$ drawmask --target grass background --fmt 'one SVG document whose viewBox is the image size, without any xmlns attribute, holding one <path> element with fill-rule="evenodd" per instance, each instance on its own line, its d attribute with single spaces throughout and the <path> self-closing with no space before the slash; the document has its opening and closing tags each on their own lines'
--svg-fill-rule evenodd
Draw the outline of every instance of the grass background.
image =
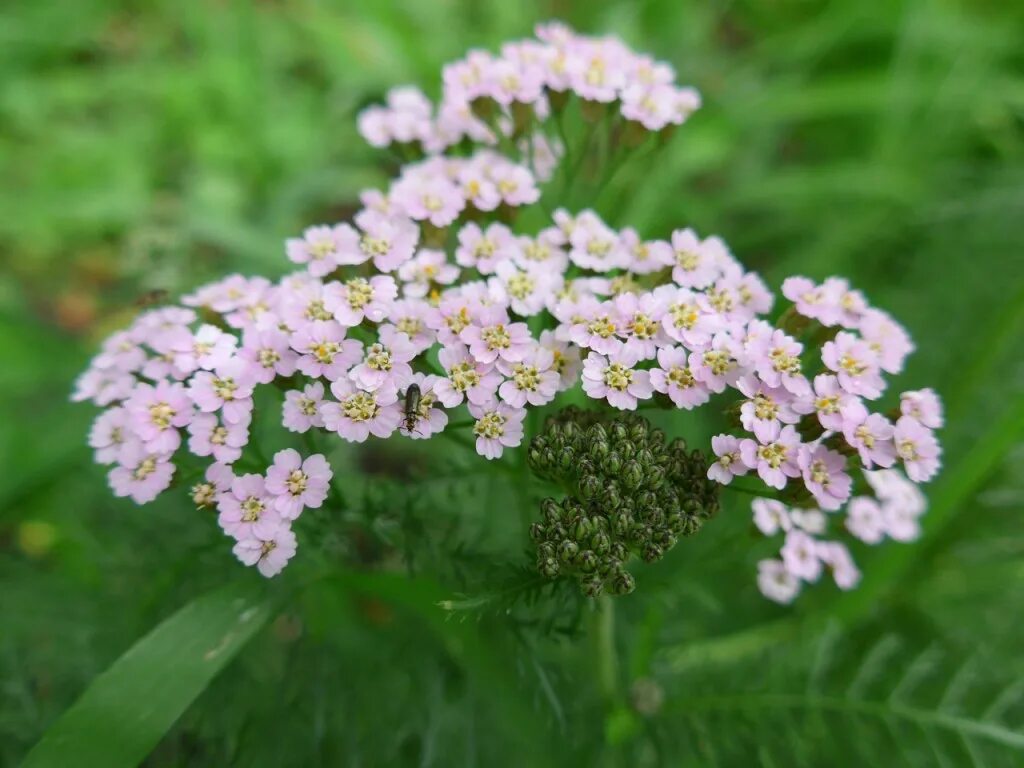
<svg viewBox="0 0 1024 768">
<path fill-rule="evenodd" d="M 243 578 L 212 520 L 172 497 L 144 509 L 111 498 L 83 443 L 93 411 L 65 404 L 74 378 L 103 335 L 132 317 L 138 295 L 156 288 L 179 292 L 229 270 L 276 276 L 286 269 L 281 242 L 306 225 L 350 214 L 360 188 L 384 181 L 387 166 L 355 134 L 354 113 L 395 84 L 412 82 L 436 95 L 440 66 L 473 46 L 493 48 L 547 18 L 562 18 L 586 33 L 610 32 L 670 63 L 706 100 L 654 169 L 624 176 L 632 195 L 607 216 L 659 236 L 682 224 L 723 235 L 738 256 L 776 286 L 786 274 L 845 275 L 908 325 L 919 347 L 898 387 L 936 386 L 948 401 L 947 470 L 934 487 L 923 541 L 855 552 L 868 578 L 852 596 L 818 587 L 791 610 L 768 606 L 754 593 L 754 564 L 767 550 L 750 532 L 745 500 L 730 499 L 716 523 L 639 576 L 638 592 L 617 602 L 618 689 L 609 696 L 597 685 L 590 608 L 562 591 L 531 604 L 506 605 L 502 585 L 520 583 L 523 539 L 508 479 L 493 473 L 450 479 L 475 467 L 458 456 L 340 452 L 352 496 L 343 521 L 306 520 L 305 565 L 273 587 L 280 609 L 162 740 L 146 765 L 593 765 L 829 764 L 1020 765 L 1020 581 L 1024 571 L 1024 48 L 1024 10 L 1003 2 L 688 2 L 280 2 L 14 0 L 0 11 L 0 493 L 0 765 L 14 765 L 98 674 L 162 619 L 212 587 Z M 700 440 L 711 424 L 669 417 L 665 426 Z M 469 597 L 443 622 L 435 603 L 458 595 Z M 652 683 L 664 698 L 654 713 L 648 705 Z"/>
</svg>

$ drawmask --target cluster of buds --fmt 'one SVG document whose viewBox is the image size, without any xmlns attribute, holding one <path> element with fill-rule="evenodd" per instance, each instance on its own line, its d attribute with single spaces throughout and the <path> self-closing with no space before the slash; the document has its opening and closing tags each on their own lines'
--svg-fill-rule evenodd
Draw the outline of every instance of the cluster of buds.
<svg viewBox="0 0 1024 768">
<path fill-rule="evenodd" d="M 549 497 L 541 503 L 542 520 L 531 527 L 530 534 L 537 548 L 537 568 L 546 577 L 570 576 L 577 579 L 583 593 L 592 598 L 605 591 L 626 595 L 635 589 L 635 579 L 625 568 L 634 554 L 649 563 L 657 561 L 683 537 L 695 534 L 718 509 L 718 485 L 707 479 L 707 460 L 699 450 L 689 451 L 681 438 L 666 444 L 665 434 L 640 416 L 629 414 L 602 421 L 596 413 L 569 407 L 548 422 L 542 434 L 532 439 L 528 454 L 529 466 L 538 476 L 565 489 L 568 494 L 561 502 Z"/>
</svg>

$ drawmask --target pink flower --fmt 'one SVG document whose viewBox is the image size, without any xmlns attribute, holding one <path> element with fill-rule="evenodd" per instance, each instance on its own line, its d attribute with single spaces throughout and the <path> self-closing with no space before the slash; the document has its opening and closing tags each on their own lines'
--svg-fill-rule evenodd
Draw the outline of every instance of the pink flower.
<svg viewBox="0 0 1024 768">
<path fill-rule="evenodd" d="M 636 410 L 638 400 L 648 399 L 654 394 L 649 371 L 634 369 L 638 361 L 635 355 L 621 349 L 606 357 L 592 351 L 585 360 L 582 374 L 584 390 L 588 396 L 597 399 L 606 399 L 612 406 L 621 410 Z"/>
<path fill-rule="evenodd" d="M 403 408 L 402 421 L 399 431 L 404 435 L 413 439 L 425 439 L 434 434 L 442 432 L 448 423 L 448 414 L 439 407 L 440 403 L 437 391 L 437 385 L 446 380 L 438 376 L 416 373 L 412 383 L 419 387 L 420 394 L 417 408 L 411 413 L 408 409 L 408 389 L 403 395 L 403 399 L 399 401 Z M 411 418 L 414 426 L 411 430 L 406 430 L 407 422 Z"/>
<path fill-rule="evenodd" d="M 852 486 L 852 480 L 846 472 L 846 458 L 838 452 L 819 445 L 815 447 L 805 445 L 800 448 L 798 456 L 799 466 L 802 472 L 805 485 L 823 510 L 834 511 L 839 510 L 850 497 Z"/>
<path fill-rule="evenodd" d="M 137 451 L 141 446 L 141 442 L 131 429 L 130 418 L 126 409 L 118 406 L 104 411 L 95 419 L 90 430 L 88 441 L 89 446 L 95 449 L 95 463 L 108 464 L 119 462 L 126 451 Z"/>
<path fill-rule="evenodd" d="M 448 376 L 440 380 L 432 387 L 443 407 L 453 408 L 462 403 L 464 398 L 468 398 L 470 403 L 480 405 L 487 403 L 493 398 L 503 378 L 494 368 L 494 364 L 482 363 L 475 359 L 463 345 L 441 347 L 439 354 L 439 361 Z"/>
<path fill-rule="evenodd" d="M 619 324 L 619 315 L 612 304 L 599 302 L 594 298 L 582 305 L 569 329 L 569 339 L 581 348 L 588 349 L 600 354 L 608 355 L 618 351 L 624 347 L 624 343 L 620 337 L 620 332 L 624 330 Z M 639 360 L 644 350 L 642 346 L 634 345 L 634 349 L 630 354 Z"/>
<path fill-rule="evenodd" d="M 554 331 L 546 330 L 541 333 L 539 341 L 540 345 L 550 350 L 553 355 L 553 368 L 560 376 L 559 391 L 564 391 L 573 387 L 579 379 L 582 366 L 579 348 L 557 339 Z"/>
<path fill-rule="evenodd" d="M 770 487 L 781 490 L 786 486 L 789 478 L 800 477 L 801 471 L 798 461 L 800 442 L 799 435 L 793 426 L 785 426 L 775 439 L 766 443 L 759 443 L 749 439 L 742 440 L 740 444 L 740 452 L 743 463 L 752 468 L 756 468 L 761 479 Z"/>
<path fill-rule="evenodd" d="M 846 511 L 845 526 L 852 535 L 868 544 L 876 544 L 881 542 L 885 537 L 886 530 L 885 519 L 882 509 L 876 500 L 869 497 L 863 496 L 852 499 Z"/>
<path fill-rule="evenodd" d="M 816 411 L 819 421 L 826 430 L 835 431 L 842 431 L 847 422 L 867 417 L 867 410 L 858 397 L 842 389 L 836 377 L 828 374 L 820 374 L 814 378 L 814 391 L 812 397 L 813 410 Z"/>
<path fill-rule="evenodd" d="M 380 322 L 387 316 L 398 291 L 396 282 L 389 276 L 378 275 L 369 279 L 359 277 L 350 279 L 343 283 L 333 282 L 324 288 L 324 306 L 343 327 L 356 327 L 366 319 L 374 322 Z"/>
<path fill-rule="evenodd" d="M 724 434 L 711 438 L 712 450 L 718 458 L 708 469 L 708 478 L 724 485 L 729 485 L 734 477 L 746 475 L 752 467 L 747 465 L 742 458 L 741 449 L 742 445 L 741 441 L 732 435 Z"/>
<path fill-rule="evenodd" d="M 509 323 L 508 316 L 503 308 L 496 306 L 483 308 L 473 325 L 466 327 L 460 334 L 461 341 L 468 345 L 470 354 L 478 361 L 484 363 L 492 363 L 499 359 L 512 363 L 521 361 L 530 350 L 534 342 L 525 323 Z"/>
<path fill-rule="evenodd" d="M 942 402 L 934 390 L 930 389 L 906 392 L 900 395 L 900 406 L 902 415 L 913 418 L 929 429 L 937 430 L 944 426 L 944 419 Z"/>
<path fill-rule="evenodd" d="M 517 247 L 511 249 L 514 262 L 525 269 L 542 268 L 550 274 L 563 274 L 568 266 L 568 255 L 560 246 L 562 240 L 560 231 L 556 228 L 548 228 L 541 231 L 536 237 L 520 236 L 517 242 Z"/>
<path fill-rule="evenodd" d="M 719 272 L 712 255 L 707 250 L 692 229 L 673 231 L 671 239 L 674 263 L 672 278 L 677 285 L 687 288 L 706 288 L 718 278 Z"/>
<path fill-rule="evenodd" d="M 879 367 L 888 373 L 895 374 L 902 372 L 906 358 L 913 352 L 915 347 L 906 329 L 884 311 L 872 308 L 866 311 L 860 321 L 859 328 L 861 334 L 877 357 Z"/>
<path fill-rule="evenodd" d="M 776 388 L 781 386 L 797 397 L 807 395 L 810 391 L 810 385 L 802 373 L 802 364 L 800 356 L 804 346 L 777 328 L 770 335 L 758 336 L 748 343 L 749 360 L 758 375 L 768 386 Z"/>
<path fill-rule="evenodd" d="M 791 530 L 787 534 L 784 546 L 781 551 L 782 558 L 788 572 L 795 577 L 808 582 L 815 582 L 820 578 L 822 571 L 822 565 L 819 555 L 819 544 L 814 538 L 799 530 Z"/>
<path fill-rule="evenodd" d="M 880 374 L 877 355 L 865 341 L 850 333 L 840 332 L 834 340 L 825 344 L 822 351 L 822 360 L 828 368 L 836 373 L 840 386 L 848 392 L 870 399 L 879 398 L 886 385 Z"/>
<path fill-rule="evenodd" d="M 625 293 L 614 298 L 613 304 L 617 318 L 618 333 L 625 338 L 625 346 L 635 352 L 643 360 L 654 358 L 659 347 L 670 345 L 662 325 L 662 319 L 665 313 L 665 301 L 649 293 L 638 295 L 634 293 Z"/>
<path fill-rule="evenodd" d="M 376 392 L 368 392 L 358 389 L 352 381 L 340 378 L 331 385 L 331 391 L 339 402 L 326 401 L 321 404 L 320 411 L 325 427 L 351 442 L 364 442 L 371 434 L 380 438 L 387 438 L 397 429 L 402 417 L 402 411 L 395 389 L 383 389 Z"/>
<path fill-rule="evenodd" d="M 490 177 L 501 196 L 503 202 L 508 206 L 515 207 L 533 204 L 540 198 L 540 191 L 533 176 L 528 169 L 513 163 L 503 162 L 497 164 L 490 173 Z"/>
<path fill-rule="evenodd" d="M 933 478 L 940 468 L 941 449 L 933 432 L 912 417 L 903 416 L 897 421 L 894 436 L 896 454 L 903 464 L 908 477 L 916 483 L 926 482 Z"/>
<path fill-rule="evenodd" d="M 818 320 L 822 325 L 831 326 L 838 324 L 842 315 L 840 304 L 841 295 L 834 284 L 827 284 L 820 286 L 808 278 L 800 276 L 795 276 L 786 279 L 783 283 L 782 292 L 785 297 L 795 303 L 797 312 L 806 317 Z"/>
<path fill-rule="evenodd" d="M 707 387 L 696 379 L 688 362 L 688 354 L 682 346 L 660 348 L 657 352 L 658 367 L 650 370 L 650 381 L 654 390 L 667 395 L 677 407 L 690 410 L 707 402 L 710 398 L 710 392 Z M 695 358 L 698 353 L 692 353 Z"/>
<path fill-rule="evenodd" d="M 525 417 L 525 409 L 513 407 L 505 402 L 493 402 L 485 405 L 469 404 L 469 411 L 476 421 L 473 430 L 476 440 L 476 449 L 478 454 L 489 460 L 498 459 L 506 447 L 515 447 L 521 444 L 523 437 L 523 421 Z"/>
<path fill-rule="evenodd" d="M 216 462 L 208 467 L 204 475 L 204 481 L 193 485 L 190 491 L 191 497 L 197 508 L 207 509 L 214 506 L 219 496 L 229 490 L 234 479 L 234 475 L 230 466 Z"/>
<path fill-rule="evenodd" d="M 570 260 L 581 268 L 604 272 L 610 269 L 628 266 L 630 255 L 623 246 L 617 232 L 608 227 L 593 211 L 585 210 L 576 217 L 575 225 L 569 238 L 570 249 L 569 254 Z"/>
<path fill-rule="evenodd" d="M 244 419 L 234 424 L 226 423 L 222 425 L 215 413 L 202 413 L 195 416 L 188 428 L 190 439 L 188 445 L 190 452 L 197 456 L 213 456 L 216 461 L 225 464 L 231 464 L 242 456 L 242 450 L 249 440 L 249 428 L 250 420 Z"/>
<path fill-rule="evenodd" d="M 877 466 L 885 468 L 891 467 L 895 462 L 896 455 L 893 440 L 894 429 L 891 423 L 879 414 L 860 414 L 856 417 L 845 421 L 843 429 L 843 433 L 847 443 L 857 449 L 864 467 L 869 469 Z"/>
<path fill-rule="evenodd" d="M 281 523 L 272 530 L 264 531 L 262 535 L 253 533 L 239 540 L 233 548 L 233 553 L 244 564 L 248 566 L 255 565 L 262 576 L 269 578 L 278 574 L 295 554 L 297 546 L 296 537 L 288 526 Z"/>
<path fill-rule="evenodd" d="M 723 320 L 708 302 L 706 296 L 694 292 L 688 289 L 676 289 L 667 286 L 664 290 L 656 289 L 655 293 L 667 301 L 666 311 L 662 319 L 662 324 L 667 335 L 674 340 L 680 342 L 693 351 L 702 350 L 709 344 L 713 335 L 725 327 Z"/>
<path fill-rule="evenodd" d="M 152 453 L 172 453 L 180 446 L 181 438 L 178 429 L 185 426 L 192 420 L 193 408 L 184 387 L 177 383 L 159 382 L 155 386 L 142 383 L 137 385 L 132 395 L 125 404 L 132 432 L 141 439 L 147 452 Z"/>
<path fill-rule="evenodd" d="M 773 499 L 757 498 L 752 503 L 753 518 L 756 527 L 766 536 L 773 536 L 777 533 L 789 531 L 793 526 L 788 507 L 781 502 Z"/>
<path fill-rule="evenodd" d="M 833 579 L 838 587 L 845 591 L 855 588 L 861 580 L 861 574 L 854 562 L 846 546 L 838 542 L 820 542 L 818 546 L 818 555 L 822 562 L 832 570 Z"/>
<path fill-rule="evenodd" d="M 391 326 L 381 328 L 378 341 L 367 347 L 363 362 L 355 366 L 349 373 L 349 377 L 361 388 L 368 391 L 396 391 L 405 388 L 412 380 L 413 372 L 409 362 L 416 357 L 417 351 L 405 334 L 397 331 Z"/>
<path fill-rule="evenodd" d="M 406 166 L 400 178 L 392 185 L 391 198 L 394 203 L 411 218 L 418 221 L 428 221 L 434 226 L 440 228 L 447 227 L 455 221 L 465 206 L 465 200 L 458 186 L 438 167 L 433 163 L 442 162 L 440 158 L 432 158 L 417 166 Z"/>
<path fill-rule="evenodd" d="M 459 268 L 447 262 L 445 252 L 441 250 L 422 248 L 412 260 L 406 262 L 399 268 L 398 275 L 403 284 L 403 292 L 405 296 L 419 298 L 426 296 L 430 290 L 432 285 L 449 285 L 455 282 L 459 275 Z"/>
<path fill-rule="evenodd" d="M 519 252 L 518 243 L 509 228 L 499 223 L 490 224 L 484 232 L 477 223 L 469 222 L 458 231 L 458 246 L 455 251 L 456 262 L 461 266 L 475 269 L 483 275 L 494 273 L 498 263 L 513 260 Z"/>
<path fill-rule="evenodd" d="M 250 419 L 253 405 L 251 396 L 254 388 L 255 382 L 246 362 L 237 357 L 218 367 L 214 373 L 203 371 L 196 373 L 190 381 L 188 392 L 197 409 L 205 413 L 221 411 L 225 423 L 236 423 Z"/>
<path fill-rule="evenodd" d="M 784 424 L 796 424 L 800 419 L 800 415 L 791 405 L 793 398 L 788 391 L 780 387 L 771 388 L 752 374 L 739 378 L 736 387 L 748 398 L 742 402 L 740 410 L 741 423 L 746 430 L 752 432 L 761 443 L 770 442 L 779 432 Z"/>
<path fill-rule="evenodd" d="M 742 345 L 727 332 L 716 333 L 709 348 L 703 351 L 693 353 L 690 360 L 693 376 L 713 393 L 721 393 L 729 386 L 734 386 L 745 372 L 745 355 Z"/>
<path fill-rule="evenodd" d="M 233 478 L 230 489 L 218 498 L 218 523 L 227 534 L 239 540 L 253 537 L 262 538 L 271 536 L 281 524 L 281 518 L 272 505 L 272 499 L 266 490 L 264 478 L 257 474 L 247 474 Z"/>
<path fill-rule="evenodd" d="M 554 369 L 554 354 L 548 349 L 537 344 L 519 363 L 509 363 L 498 360 L 497 369 L 509 379 L 501 384 L 498 391 L 501 399 L 517 409 L 529 405 L 540 406 L 552 401 L 557 393 L 559 384 L 559 374 Z"/>
<path fill-rule="evenodd" d="M 324 427 L 323 422 L 318 411 L 324 394 L 324 385 L 318 381 L 306 385 L 302 391 L 290 390 L 285 393 L 282 423 L 285 428 L 293 432 L 304 433 L 312 427 Z"/>
<path fill-rule="evenodd" d="M 297 362 L 297 369 L 307 376 L 314 378 L 322 377 L 332 381 L 343 378 L 352 366 L 362 358 L 362 344 L 355 340 L 345 338 L 346 331 L 336 322 L 314 321 L 296 331 L 291 338 L 291 347 L 301 354 Z"/>
<path fill-rule="evenodd" d="M 333 475 L 331 468 L 325 457 L 320 454 L 311 455 L 303 461 L 298 452 L 292 449 L 286 449 L 276 453 L 273 458 L 273 464 L 267 469 L 265 489 L 272 497 L 273 506 L 284 520 L 294 520 L 299 516 L 304 508 L 319 508 L 328 495 L 329 483 Z"/>
<path fill-rule="evenodd" d="M 223 331 L 213 325 L 203 324 L 194 334 L 184 329 L 171 341 L 170 348 L 173 352 L 174 365 L 177 371 L 187 375 L 198 369 L 212 370 L 225 363 L 234 355 L 237 343 L 236 337 Z"/>
<path fill-rule="evenodd" d="M 238 353 L 239 358 L 249 363 L 249 372 L 255 381 L 262 384 L 268 384 L 278 376 L 290 376 L 295 373 L 298 356 L 290 347 L 289 335 L 277 328 L 258 329 L 250 328 L 243 333 L 243 344 Z"/>
<path fill-rule="evenodd" d="M 362 234 L 348 226 L 342 251 L 345 264 L 360 264 L 371 257 L 376 269 L 381 272 L 392 272 L 413 257 L 420 234 L 417 225 L 404 216 L 386 213 L 371 209 L 365 209 L 356 215 L 355 222 Z"/>
<path fill-rule="evenodd" d="M 126 449 L 119 458 L 119 464 L 111 469 L 108 475 L 109 484 L 115 496 L 131 498 L 136 504 L 144 504 L 153 500 L 170 485 L 175 469 L 168 454 L 156 454 L 147 452 L 140 446 L 134 446 Z"/>
<path fill-rule="evenodd" d="M 496 278 L 491 278 L 499 286 L 494 290 L 504 297 L 513 312 L 523 317 L 533 316 L 541 312 L 561 285 L 561 278 L 541 268 L 520 269 L 510 260 L 496 264 Z"/>
<path fill-rule="evenodd" d="M 396 330 L 406 334 L 418 354 L 428 350 L 437 340 L 437 334 L 433 329 L 440 321 L 440 312 L 424 300 L 416 299 L 404 299 L 395 301 L 392 305 L 387 318 Z"/>
<path fill-rule="evenodd" d="M 800 580 L 790 572 L 784 562 L 776 560 L 761 560 L 758 565 L 758 574 L 757 581 L 759 589 L 765 597 L 777 603 L 784 604 L 791 604 L 798 595 L 801 589 Z"/>
<path fill-rule="evenodd" d="M 297 264 L 305 264 L 310 274 L 316 277 L 323 277 L 331 273 L 341 264 L 359 263 L 340 255 L 344 245 L 346 232 L 352 229 L 346 225 L 334 226 L 315 226 L 307 228 L 304 232 L 302 238 L 291 238 L 286 241 L 286 250 L 289 260 Z"/>
</svg>

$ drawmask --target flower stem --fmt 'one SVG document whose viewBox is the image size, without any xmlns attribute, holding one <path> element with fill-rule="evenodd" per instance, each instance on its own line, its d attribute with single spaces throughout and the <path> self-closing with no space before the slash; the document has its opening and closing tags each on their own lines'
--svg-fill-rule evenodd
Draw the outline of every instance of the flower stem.
<svg viewBox="0 0 1024 768">
<path fill-rule="evenodd" d="M 601 693 L 610 709 L 618 702 L 618 662 L 615 644 L 615 616 L 613 599 L 607 595 L 601 595 L 596 601 L 593 630 L 598 681 Z"/>
<path fill-rule="evenodd" d="M 721 490 L 729 490 L 751 496 L 766 498 L 782 501 L 783 499 L 782 495 L 776 492 L 769 490 L 760 490 L 733 483 L 721 486 Z"/>
</svg>

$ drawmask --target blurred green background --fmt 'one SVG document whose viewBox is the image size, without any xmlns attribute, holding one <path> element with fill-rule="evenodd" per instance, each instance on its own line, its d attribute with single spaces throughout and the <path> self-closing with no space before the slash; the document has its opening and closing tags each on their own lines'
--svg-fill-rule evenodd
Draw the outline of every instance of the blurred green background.
<svg viewBox="0 0 1024 768">
<path fill-rule="evenodd" d="M 319 582 L 294 565 L 273 589 L 268 623 L 188 709 L 145 762 L 147 766 L 758 765 L 1023 765 L 1024 659 L 1019 652 L 1024 541 L 1024 6 L 999 0 L 546 2 L 410 0 L 396 3 L 58 0 L 9 0 L 0 12 L 0 545 L 0 765 L 15 765 L 88 684 L 157 623 L 214 586 L 258 578 L 236 565 L 213 520 L 172 495 L 144 509 L 111 497 L 84 444 L 92 409 L 66 404 L 73 379 L 106 333 L 131 319 L 140 295 L 155 288 L 177 293 L 230 270 L 275 276 L 287 270 L 281 241 L 308 225 L 350 214 L 359 190 L 387 179 L 388 164 L 355 133 L 354 113 L 396 84 L 414 83 L 437 95 L 441 65 L 468 50 L 528 35 L 535 22 L 559 17 L 585 33 L 613 33 L 677 67 L 681 81 L 699 87 L 706 102 L 651 171 L 633 173 L 628 201 L 607 216 L 658 237 L 683 224 L 723 235 L 739 258 L 777 287 L 786 274 L 845 275 L 909 327 L 919 348 L 897 387 L 935 386 L 947 400 L 946 470 L 933 486 L 925 536 L 916 544 L 854 550 L 867 578 L 850 596 L 820 585 L 787 610 L 766 604 L 754 587 L 755 562 L 772 548 L 750 532 L 747 500 L 728 497 L 721 517 L 654 567 L 638 569 L 638 592 L 616 602 L 614 689 L 599 685 L 592 609 L 564 590 L 531 594 L 523 532 L 504 474 L 476 474 L 472 461 L 382 449 L 339 454 L 352 506 L 342 520 L 311 520 L 297 560 L 335 571 Z M 699 419 L 663 417 L 668 429 L 702 440 L 710 427 Z"/>
</svg>

